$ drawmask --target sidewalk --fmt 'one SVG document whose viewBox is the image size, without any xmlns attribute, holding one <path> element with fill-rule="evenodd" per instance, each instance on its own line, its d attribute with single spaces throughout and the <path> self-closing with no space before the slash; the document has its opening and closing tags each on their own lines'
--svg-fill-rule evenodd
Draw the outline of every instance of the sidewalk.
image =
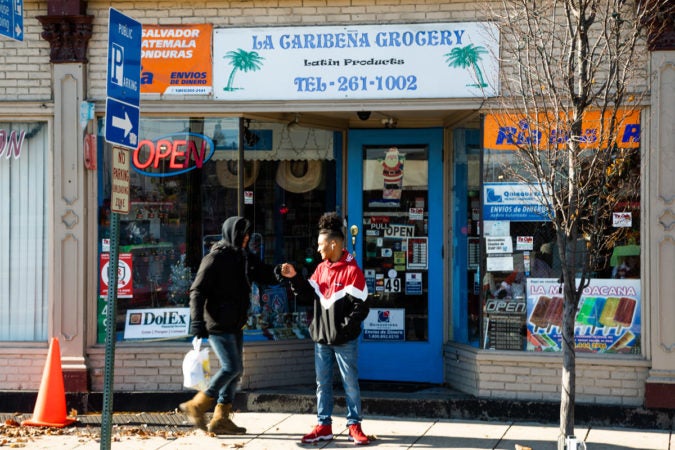
<svg viewBox="0 0 675 450">
<path fill-rule="evenodd" d="M 310 448 L 354 448 L 353 443 L 347 440 L 344 418 L 335 417 L 333 425 L 334 441 L 305 445 L 300 443 L 299 438 L 311 429 L 316 420 L 314 415 L 265 412 L 243 412 L 234 414 L 236 424 L 247 428 L 247 435 L 215 437 L 190 427 L 184 415 L 179 413 L 114 414 L 111 450 L 134 450 L 145 449 L 178 450 L 239 449 L 276 450 Z M 365 433 L 375 439 L 368 448 L 413 449 L 516 449 L 516 444 L 536 450 L 556 450 L 558 426 L 521 422 L 488 422 L 472 420 L 434 419 L 417 419 L 394 417 L 374 416 L 365 418 L 362 425 Z M 24 427 L 12 430 L 5 424 L 10 414 L 0 414 L 3 424 L 0 428 L 0 447 L 39 449 L 87 450 L 100 448 L 100 414 L 80 416 L 76 425 L 62 429 L 28 430 Z M 578 439 L 585 441 L 588 450 L 619 450 L 623 449 L 662 450 L 675 449 L 675 441 L 668 430 L 649 430 L 622 428 L 578 426 L 576 432 Z M 10 431 L 36 435 L 10 437 Z M 20 421 L 29 418 L 28 414 L 14 419 Z"/>
</svg>

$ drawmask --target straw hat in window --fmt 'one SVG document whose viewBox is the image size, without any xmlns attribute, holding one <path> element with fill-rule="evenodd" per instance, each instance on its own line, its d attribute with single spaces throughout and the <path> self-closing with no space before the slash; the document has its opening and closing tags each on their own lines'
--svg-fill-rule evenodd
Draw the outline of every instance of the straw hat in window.
<svg viewBox="0 0 675 450">
<path fill-rule="evenodd" d="M 322 171 L 322 161 L 318 160 L 294 160 L 290 161 L 280 161 L 276 175 L 276 181 L 280 187 L 287 191 L 294 193 L 304 193 L 312 190 L 318 187 L 321 181 Z"/>
<path fill-rule="evenodd" d="M 222 186 L 228 188 L 238 188 L 238 161 L 230 160 L 220 160 L 216 162 L 216 173 L 219 181 Z M 247 187 L 251 185 L 256 181 L 259 171 L 259 160 L 244 161 L 244 187 Z"/>
</svg>

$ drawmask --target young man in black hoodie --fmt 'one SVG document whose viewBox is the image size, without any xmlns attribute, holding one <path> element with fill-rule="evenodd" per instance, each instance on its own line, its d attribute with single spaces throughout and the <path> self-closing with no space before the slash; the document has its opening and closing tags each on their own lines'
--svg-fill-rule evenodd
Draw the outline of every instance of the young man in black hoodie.
<svg viewBox="0 0 675 450">
<path fill-rule="evenodd" d="M 368 295 L 364 274 L 357 265 L 353 256 L 344 249 L 343 220 L 335 213 L 326 213 L 319 220 L 318 250 L 323 260 L 308 281 L 297 273 L 293 265 L 286 263 L 281 265 L 281 275 L 290 279 L 291 287 L 299 303 L 313 303 L 314 315 L 309 331 L 315 344 L 315 364 L 317 387 L 317 415 L 318 423 L 311 432 L 302 437 L 302 443 L 313 443 L 333 439 L 332 426 L 333 395 L 332 391 L 333 363 L 337 362 L 345 391 L 349 437 L 356 445 L 364 445 L 370 442 L 361 429 L 361 404 L 357 362 L 357 346 L 363 320 L 367 317 L 369 309 L 365 301 Z"/>
<path fill-rule="evenodd" d="M 209 387 L 205 391 L 197 393 L 193 399 L 181 404 L 180 408 L 198 428 L 217 434 L 244 434 L 247 430 L 234 424 L 231 419 L 232 407 L 237 382 L 243 372 L 243 326 L 246 322 L 250 299 L 251 283 L 276 284 L 277 280 L 272 267 L 262 263 L 256 255 L 249 252 L 247 247 L 251 231 L 251 224 L 246 218 L 236 216 L 226 219 L 222 226 L 222 239 L 214 244 L 210 251 L 202 260 L 190 291 L 191 332 L 195 336 L 202 338 L 208 337 L 211 348 L 216 354 L 222 367 L 211 379 Z M 206 425 L 205 414 L 209 409 L 216 403 L 212 420 Z"/>
</svg>

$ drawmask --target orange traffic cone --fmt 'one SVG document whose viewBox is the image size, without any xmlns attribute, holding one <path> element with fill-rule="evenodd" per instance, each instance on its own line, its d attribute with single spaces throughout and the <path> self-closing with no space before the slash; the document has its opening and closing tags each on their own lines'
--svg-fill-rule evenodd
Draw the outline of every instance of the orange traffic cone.
<svg viewBox="0 0 675 450">
<path fill-rule="evenodd" d="M 66 418 L 66 410 L 64 380 L 62 372 L 60 350 L 59 342 L 57 338 L 52 338 L 50 346 L 32 419 L 22 422 L 22 426 L 34 426 L 61 427 L 69 425 L 76 420 Z"/>
</svg>

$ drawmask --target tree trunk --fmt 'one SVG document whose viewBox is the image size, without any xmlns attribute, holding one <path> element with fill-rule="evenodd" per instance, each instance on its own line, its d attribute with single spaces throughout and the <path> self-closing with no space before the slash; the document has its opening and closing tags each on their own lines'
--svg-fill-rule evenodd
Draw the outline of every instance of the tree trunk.
<svg viewBox="0 0 675 450">
<path fill-rule="evenodd" d="M 574 412 L 575 406 L 576 370 L 574 328 L 577 307 L 575 257 L 576 239 L 566 239 L 565 244 L 566 255 L 563 265 L 564 280 L 563 287 L 564 304 L 562 326 L 562 355 L 563 361 L 562 370 L 560 416 L 560 429 L 558 445 L 558 450 L 564 450 L 564 442 L 566 437 L 575 434 L 574 429 L 575 417 Z"/>
</svg>

